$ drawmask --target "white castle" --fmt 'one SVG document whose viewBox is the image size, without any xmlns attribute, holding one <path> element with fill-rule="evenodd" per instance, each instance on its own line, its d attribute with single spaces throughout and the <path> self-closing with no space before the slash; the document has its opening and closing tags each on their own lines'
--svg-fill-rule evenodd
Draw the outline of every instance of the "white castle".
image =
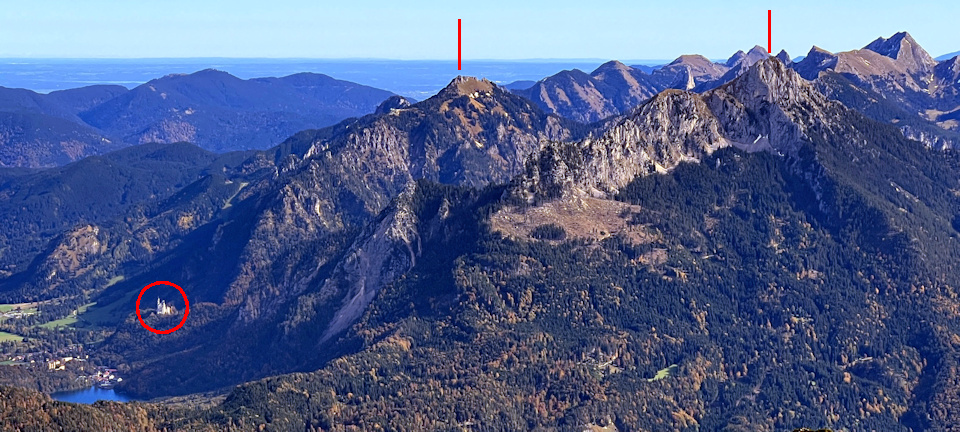
<svg viewBox="0 0 960 432">
<path fill-rule="evenodd" d="M 171 305 L 167 305 L 162 299 L 161 301 L 158 297 L 156 311 L 158 315 L 172 315 L 176 313 L 176 309 Z"/>
</svg>

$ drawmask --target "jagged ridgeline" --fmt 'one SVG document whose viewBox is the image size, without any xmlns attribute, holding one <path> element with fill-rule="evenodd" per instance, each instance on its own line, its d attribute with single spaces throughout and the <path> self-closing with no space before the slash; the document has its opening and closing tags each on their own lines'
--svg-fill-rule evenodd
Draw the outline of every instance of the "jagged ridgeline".
<svg viewBox="0 0 960 432">
<path fill-rule="evenodd" d="M 861 49 L 833 54 L 815 46 L 800 62 L 793 63 L 785 50 L 775 56 L 783 63 L 814 83 L 825 95 L 863 113 L 871 118 L 896 125 L 906 136 L 936 148 L 954 148 L 960 143 L 958 128 L 960 116 L 960 65 L 956 54 L 946 56 L 941 61 L 934 60 L 908 33 L 902 32 L 887 38 L 879 38 Z M 702 92 L 716 88 L 743 74 L 753 64 L 770 56 L 762 47 L 755 47 L 748 52 L 739 51 L 724 62 L 714 62 L 698 55 L 685 55 L 666 65 L 654 67 L 644 66 L 628 66 L 615 61 L 604 64 L 589 74 L 578 70 L 564 71 L 513 91 L 529 98 L 544 109 L 574 120 L 592 122 L 627 113 L 654 95 L 668 89 L 681 89 Z"/>
<path fill-rule="evenodd" d="M 958 244 L 950 223 L 958 199 L 950 192 L 960 173 L 954 155 L 935 152 L 826 98 L 776 60 L 767 60 L 731 84 L 702 96 L 680 92 L 650 103 L 605 136 L 559 147 L 558 151 L 536 161 L 497 201 L 453 198 L 454 189 L 420 184 L 421 195 L 446 194 L 403 220 L 447 220 L 417 238 L 417 265 L 394 283 L 386 285 L 346 336 L 361 347 L 314 373 L 274 378 L 239 387 L 221 406 L 234 418 L 251 408 L 298 427 L 381 424 L 400 429 L 454 429 L 469 424 L 513 431 L 537 426 L 579 431 L 590 425 L 628 430 L 789 430 L 806 424 L 869 430 L 935 429 L 957 410 L 952 394 L 954 350 L 950 341 L 957 323 L 952 300 Z M 622 133 L 631 124 L 646 124 L 649 117 L 664 119 L 667 132 L 704 130 L 692 118 L 720 127 L 714 143 L 671 150 L 687 157 L 687 162 L 644 155 L 647 138 Z M 627 182 L 602 170 L 608 161 L 627 153 L 652 167 Z M 534 233 L 561 229 L 566 240 L 535 239 Z M 704 111 L 654 109 L 658 106 L 706 106 Z M 311 390 L 300 396 L 276 390 L 289 386 Z M 766 150 L 752 153 L 735 148 L 756 149 L 763 139 Z M 534 187 L 547 177 L 555 189 Z M 655 176 L 656 164 L 674 169 Z"/>
<path fill-rule="evenodd" d="M 198 301 L 185 328 L 166 338 L 145 334 L 129 316 L 99 349 L 104 359 L 127 363 L 130 392 L 166 394 L 206 390 L 282 372 L 303 371 L 242 384 L 214 407 L 170 409 L 144 403 L 142 415 L 111 404 L 80 408 L 48 402 L 41 411 L 65 420 L 85 410 L 138 419 L 145 430 L 345 430 L 349 429 L 438 430 L 787 430 L 813 426 L 852 430 L 944 430 L 960 412 L 957 395 L 957 273 L 960 164 L 954 152 L 934 150 L 904 137 L 899 127 L 875 121 L 829 98 L 776 58 L 758 61 L 730 82 L 702 94 L 671 89 L 593 131 L 572 126 L 487 82 L 459 78 L 435 98 L 408 107 L 397 100 L 378 114 L 296 137 L 272 153 L 262 153 L 242 165 L 252 181 L 209 218 L 149 259 L 122 267 L 132 275 L 102 292 L 100 302 L 124 305 L 123 293 L 161 274 L 173 274 Z M 96 258 L 89 265 L 110 277 L 109 259 Z M 470 169 L 472 163 L 500 166 L 493 175 Z M 37 421 L 29 415 L 11 416 L 19 425 Z M 24 404 L 41 396 L 19 392 Z"/>
</svg>

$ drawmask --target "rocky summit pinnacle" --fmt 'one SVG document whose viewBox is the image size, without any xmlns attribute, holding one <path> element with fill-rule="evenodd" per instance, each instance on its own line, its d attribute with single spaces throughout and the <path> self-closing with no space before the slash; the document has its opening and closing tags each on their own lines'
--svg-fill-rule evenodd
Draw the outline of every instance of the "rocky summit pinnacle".
<svg viewBox="0 0 960 432">
<path fill-rule="evenodd" d="M 736 80 L 726 86 L 741 93 L 737 94 L 740 99 L 757 98 L 762 98 L 768 102 L 782 104 L 786 101 L 796 99 L 799 91 L 808 85 L 798 74 L 788 68 L 778 58 L 770 58 L 755 64 Z"/>
<path fill-rule="evenodd" d="M 825 69 L 834 67 L 837 62 L 837 56 L 830 52 L 816 46 L 813 46 L 803 60 L 793 65 L 794 69 L 804 78 L 810 80 L 816 79 L 819 73 Z"/>
<path fill-rule="evenodd" d="M 391 110 L 398 109 L 402 109 L 410 107 L 413 104 L 410 100 L 402 96 L 394 95 L 384 101 L 378 106 L 374 112 L 377 114 L 389 114 Z"/>
<path fill-rule="evenodd" d="M 729 58 L 724 64 L 728 67 L 732 67 L 738 63 L 744 58 L 746 57 L 746 52 L 745 54 L 743 50 L 739 50 Z"/>
<path fill-rule="evenodd" d="M 440 92 L 454 92 L 460 95 L 471 95 L 477 93 L 488 93 L 493 91 L 493 88 L 497 85 L 486 79 L 479 79 L 475 77 L 461 75 L 454 78 L 449 85 Z"/>
<path fill-rule="evenodd" d="M 776 58 L 786 65 L 789 66 L 793 63 L 789 55 L 785 50 L 781 50 L 776 56 Z"/>
<path fill-rule="evenodd" d="M 806 81 L 776 58 L 770 57 L 756 63 L 731 82 L 703 94 L 678 90 L 668 90 L 660 93 L 628 115 L 622 117 L 599 137 L 586 139 L 578 143 L 562 143 L 549 145 L 532 161 L 527 164 L 523 178 L 514 192 L 515 196 L 529 203 L 586 196 L 607 197 L 614 195 L 637 176 L 669 171 L 682 162 L 697 161 L 721 148 L 733 146 L 750 151 L 769 150 L 791 154 L 799 145 L 805 134 L 801 121 L 828 122 L 836 106 L 819 93 Z"/>
<path fill-rule="evenodd" d="M 900 32 L 895 34 L 888 39 L 880 37 L 869 44 L 864 48 L 897 60 L 907 56 L 917 62 L 931 65 L 937 62 L 906 32 Z"/>
</svg>

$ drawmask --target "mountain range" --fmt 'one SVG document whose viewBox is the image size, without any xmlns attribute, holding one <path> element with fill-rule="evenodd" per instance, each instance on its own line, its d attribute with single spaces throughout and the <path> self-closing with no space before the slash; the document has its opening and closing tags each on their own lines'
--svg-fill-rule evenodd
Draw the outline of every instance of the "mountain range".
<svg viewBox="0 0 960 432">
<path fill-rule="evenodd" d="M 822 92 L 877 120 L 896 123 L 907 136 L 937 148 L 956 147 L 959 142 L 958 128 L 960 79 L 956 56 L 936 61 L 907 33 L 903 32 L 888 38 L 879 38 L 862 49 L 834 54 L 815 47 L 799 62 L 793 63 L 786 52 L 777 53 L 777 58 L 809 80 L 816 82 Z M 529 98 L 546 110 L 582 122 L 594 122 L 614 115 L 623 114 L 655 94 L 668 89 L 684 89 L 702 92 L 729 82 L 757 61 L 769 56 L 763 48 L 755 47 L 747 53 L 740 51 L 724 63 L 714 63 L 701 56 L 686 55 L 650 73 L 615 62 L 608 63 L 589 74 L 578 71 L 566 71 L 544 79 L 532 86 L 515 92 Z"/>
<path fill-rule="evenodd" d="M 731 80 L 751 65 L 769 56 L 763 48 L 756 46 L 747 53 L 739 50 L 724 63 L 715 63 L 700 55 L 685 55 L 668 64 L 648 72 L 636 67 L 630 67 L 616 61 L 605 63 L 589 74 L 576 70 L 562 72 L 544 79 L 525 89 L 515 91 L 535 102 L 544 109 L 581 122 L 594 122 L 614 115 L 623 114 L 658 93 L 666 89 L 703 90 L 716 87 Z"/>
<path fill-rule="evenodd" d="M 0 213 L 17 222 L 2 231 L 0 300 L 89 302 L 73 331 L 94 339 L 92 357 L 125 373 L 120 389 L 143 398 L 223 391 L 227 396 L 204 405 L 108 404 L 80 407 L 52 402 L 35 393 L 5 388 L 0 417 L 15 428 L 39 427 L 51 419 L 92 431 L 111 423 L 144 430 L 470 430 L 784 430 L 819 426 L 851 430 L 948 430 L 960 411 L 957 395 L 960 321 L 956 260 L 960 253 L 960 159 L 952 148 L 955 130 L 943 115 L 957 99 L 950 73 L 957 59 L 935 62 L 904 32 L 856 51 L 834 54 L 815 48 L 800 62 L 756 48 L 720 64 L 688 55 L 649 73 L 612 61 L 589 74 L 569 70 L 512 92 L 484 79 L 458 77 L 436 95 L 418 103 L 393 95 L 366 115 L 320 129 L 304 130 L 267 150 L 215 154 L 190 144 L 143 144 L 46 170 L 0 170 Z M 141 287 L 158 280 L 174 280 L 189 294 L 191 314 L 183 328 L 167 336 L 145 332 L 133 311 Z M 106 87 L 98 90 L 105 101 L 91 109 L 82 98 L 64 98 L 56 105 L 114 131 L 137 130 L 120 116 L 92 115 L 139 99 Z M 4 321 L 4 331 L 44 335 Z M 169 317 L 147 316 L 149 325 L 168 326 Z"/>
<path fill-rule="evenodd" d="M 59 165 L 133 144 L 191 142 L 208 150 L 220 152 L 236 150 L 263 149 L 276 145 L 297 131 L 328 126 L 347 118 L 368 114 L 393 93 L 336 79 L 321 74 L 303 73 L 280 78 L 263 78 L 243 80 L 218 70 L 205 70 L 187 75 L 171 75 L 156 79 L 130 90 L 117 86 L 97 86 L 40 94 L 28 90 L 0 88 L 0 166 L 46 167 Z"/>
</svg>

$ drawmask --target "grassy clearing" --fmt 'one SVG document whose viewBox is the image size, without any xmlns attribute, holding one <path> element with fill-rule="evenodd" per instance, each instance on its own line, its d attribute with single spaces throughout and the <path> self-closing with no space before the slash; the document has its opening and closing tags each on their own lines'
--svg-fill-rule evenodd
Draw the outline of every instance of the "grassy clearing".
<svg viewBox="0 0 960 432">
<path fill-rule="evenodd" d="M 102 305 L 97 305 L 87 310 L 79 317 L 82 321 L 95 326 L 108 325 L 114 324 L 133 311 L 132 305 L 139 291 L 131 291 L 116 301 Z"/>
<path fill-rule="evenodd" d="M 19 342 L 23 340 L 23 337 L 21 336 L 5 332 L 0 331 L 0 342 L 5 342 L 12 341 Z"/>
<path fill-rule="evenodd" d="M 99 305 L 95 302 L 84 305 L 79 308 L 77 316 L 78 320 L 78 324 L 74 323 L 74 327 L 91 328 L 115 323 L 119 313 L 119 305 L 132 298 L 135 293 L 130 293 L 117 302 L 104 305 Z M 119 275 L 110 279 L 103 288 L 106 289 L 116 284 L 125 280 L 125 275 Z"/>
<path fill-rule="evenodd" d="M 18 304 L 0 304 L 0 313 L 4 313 L 19 309 L 25 313 L 36 313 L 37 309 L 38 303 L 20 303 Z"/>
<path fill-rule="evenodd" d="M 653 378 L 647 379 L 648 382 L 652 382 L 660 380 L 667 378 L 676 373 L 678 366 L 677 364 L 673 364 L 668 367 L 658 371 Z"/>
<path fill-rule="evenodd" d="M 104 289 L 108 288 L 126 279 L 124 275 L 120 275 L 114 277 L 110 279 L 104 287 Z"/>
<path fill-rule="evenodd" d="M 72 326 L 78 322 L 78 316 L 86 312 L 91 306 L 95 305 L 95 303 L 88 303 L 79 307 L 67 317 L 39 325 L 38 327 L 49 329 L 54 329 L 60 327 L 68 327 Z"/>
<path fill-rule="evenodd" d="M 70 316 L 38 325 L 38 327 L 48 329 L 54 329 L 60 327 L 68 327 L 73 325 L 78 321 L 75 315 L 71 314 Z"/>
</svg>

